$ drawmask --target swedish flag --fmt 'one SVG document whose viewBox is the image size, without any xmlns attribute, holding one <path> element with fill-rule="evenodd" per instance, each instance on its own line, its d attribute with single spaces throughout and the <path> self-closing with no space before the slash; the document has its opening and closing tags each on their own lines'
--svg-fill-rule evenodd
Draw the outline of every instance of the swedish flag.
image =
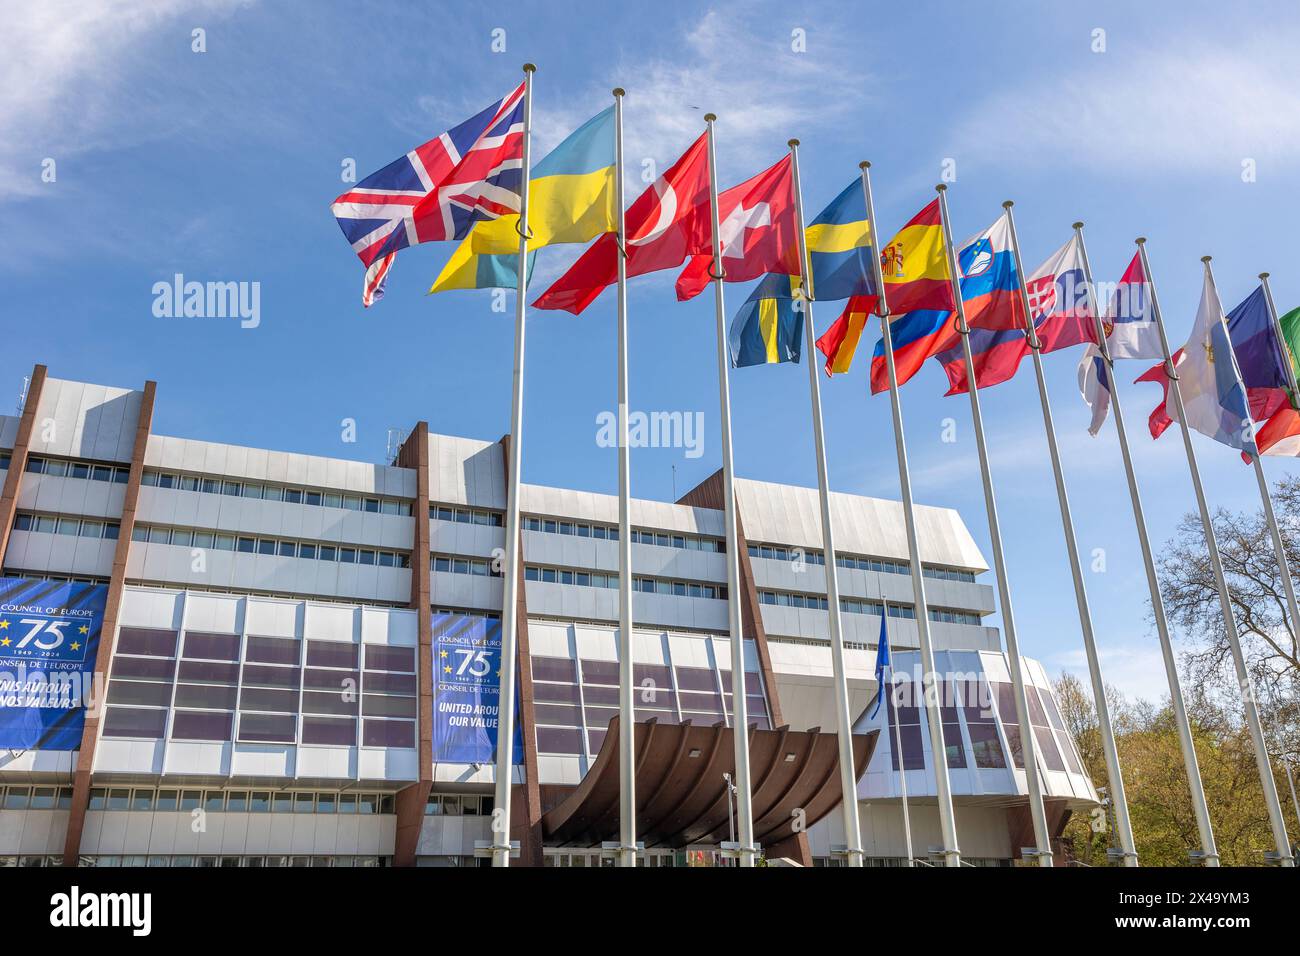
<svg viewBox="0 0 1300 956">
<path fill-rule="evenodd" d="M 803 332 L 803 300 L 799 291 L 800 279 L 796 276 L 773 274 L 765 277 L 754 290 L 733 319 L 729 339 L 733 367 L 739 367 L 800 361 Z"/>
<path fill-rule="evenodd" d="M 805 234 L 812 274 L 812 292 L 814 300 L 836 300 L 859 296 L 875 295 L 871 257 L 870 233 L 861 181 L 855 179 L 806 227 Z"/>
</svg>

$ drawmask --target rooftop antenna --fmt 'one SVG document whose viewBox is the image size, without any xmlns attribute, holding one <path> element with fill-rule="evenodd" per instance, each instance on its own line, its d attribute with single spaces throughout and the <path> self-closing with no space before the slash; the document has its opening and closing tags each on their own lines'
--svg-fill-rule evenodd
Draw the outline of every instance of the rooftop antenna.
<svg viewBox="0 0 1300 956">
<path fill-rule="evenodd" d="M 28 396 L 30 384 L 30 376 L 24 375 L 22 388 L 20 392 L 17 405 L 17 415 L 21 417 L 24 411 L 26 401 Z"/>
<path fill-rule="evenodd" d="M 676 464 L 671 465 L 672 471 L 672 499 L 675 503 L 677 501 L 676 486 Z"/>
</svg>

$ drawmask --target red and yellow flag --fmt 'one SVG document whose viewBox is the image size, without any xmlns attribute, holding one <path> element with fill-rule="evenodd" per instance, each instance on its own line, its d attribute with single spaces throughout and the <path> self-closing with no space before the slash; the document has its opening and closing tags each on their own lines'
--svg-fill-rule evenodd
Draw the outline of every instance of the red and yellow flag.
<svg viewBox="0 0 1300 956">
<path fill-rule="evenodd" d="M 915 215 L 881 251 L 881 267 L 886 304 L 891 315 L 898 315 L 919 310 L 956 311 L 943 236 L 939 203 L 937 198 Z M 826 370 L 829 375 L 848 371 L 868 315 L 877 303 L 875 297 L 856 297 L 849 300 L 843 313 L 817 342 L 818 349 L 826 355 Z"/>
</svg>

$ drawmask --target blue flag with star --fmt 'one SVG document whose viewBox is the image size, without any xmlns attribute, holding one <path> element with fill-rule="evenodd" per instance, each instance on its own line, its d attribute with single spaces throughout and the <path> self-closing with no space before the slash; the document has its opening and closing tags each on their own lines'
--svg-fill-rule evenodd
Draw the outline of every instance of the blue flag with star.
<svg viewBox="0 0 1300 956">
<path fill-rule="evenodd" d="M 93 682 L 96 656 L 104 620 L 107 596 L 107 585 L 46 581 L 37 579 L 0 577 L 0 748 L 16 751 L 38 750 L 67 751 L 80 749 L 87 701 L 94 700 Z"/>
<path fill-rule="evenodd" d="M 434 695 L 433 704 L 433 761 L 439 762 L 488 764 L 494 762 L 498 737 L 500 686 L 502 659 L 501 623 L 478 615 L 445 612 L 433 614 Z M 522 736 L 519 723 L 516 719 L 512 763 L 522 763 Z M 516 691 L 516 716 L 519 711 Z"/>
</svg>

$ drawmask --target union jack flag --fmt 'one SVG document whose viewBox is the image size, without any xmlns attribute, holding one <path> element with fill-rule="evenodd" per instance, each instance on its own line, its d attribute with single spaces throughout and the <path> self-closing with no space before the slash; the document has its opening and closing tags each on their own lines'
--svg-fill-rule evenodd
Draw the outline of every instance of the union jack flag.
<svg viewBox="0 0 1300 956">
<path fill-rule="evenodd" d="M 475 222 L 521 211 L 524 91 L 522 82 L 514 91 L 470 119 L 422 145 L 369 176 L 333 201 L 332 211 L 344 235 L 367 269 L 363 289 L 363 306 L 368 307 L 383 296 L 384 284 L 398 250 L 418 243 L 464 239 Z"/>
</svg>

